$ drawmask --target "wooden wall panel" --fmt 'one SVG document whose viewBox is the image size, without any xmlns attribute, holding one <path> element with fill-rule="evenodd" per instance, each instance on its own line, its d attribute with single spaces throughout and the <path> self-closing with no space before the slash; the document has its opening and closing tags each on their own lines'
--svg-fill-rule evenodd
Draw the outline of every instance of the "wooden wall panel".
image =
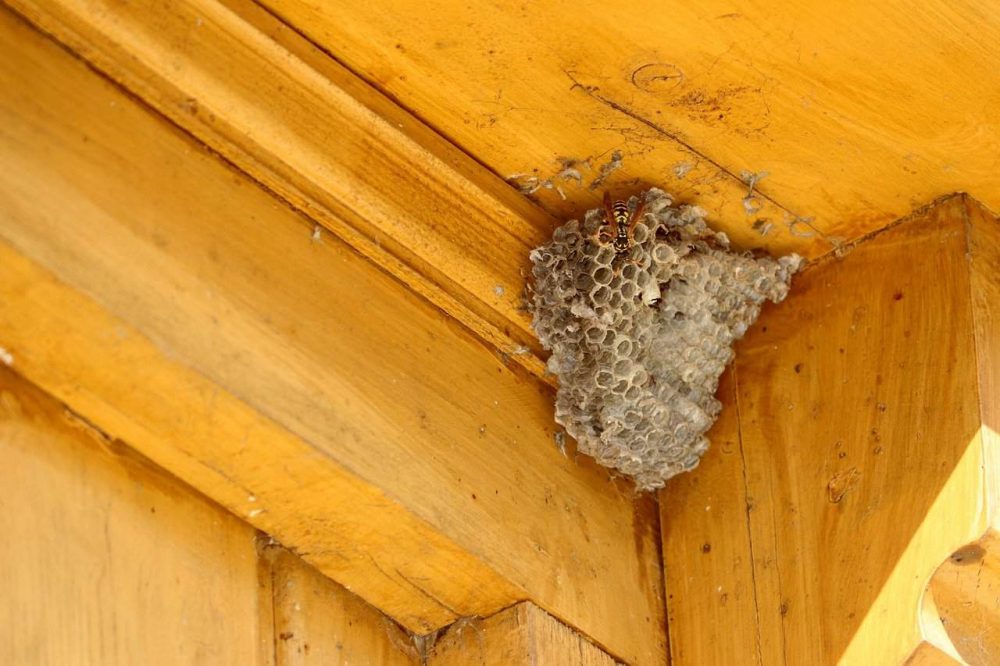
<svg viewBox="0 0 1000 666">
<path fill-rule="evenodd" d="M 738 347 L 734 373 L 736 401 L 716 427 L 713 448 L 702 467 L 661 493 L 667 592 L 674 666 L 743 658 L 747 663 L 902 664 L 927 637 L 921 625 L 923 591 L 937 565 L 963 544 L 978 538 L 988 526 L 991 487 L 1000 471 L 991 461 L 980 389 L 984 358 L 975 338 L 993 332 L 977 315 L 990 299 L 969 268 L 990 263 L 983 239 L 970 246 L 968 201 L 957 195 L 849 249 L 843 258 L 821 261 L 800 273 L 786 302 L 766 309 Z M 719 500 L 728 509 L 714 514 Z"/>
<path fill-rule="evenodd" d="M 272 600 L 259 589 L 254 529 L 200 497 L 140 459 L 118 443 L 109 440 L 76 415 L 5 368 L 0 368 L 0 573 L 0 663 L 69 666 L 76 664 L 205 664 L 238 664 L 272 666 L 273 642 L 265 614 Z"/>
<path fill-rule="evenodd" d="M 673 478 L 659 494 L 667 600 L 669 642 L 673 664 L 762 664 L 756 593 L 754 579 L 744 462 L 740 438 L 735 374 L 731 370 L 723 377 L 717 394 L 725 407 L 709 435 L 712 444 L 694 473 Z"/>
<path fill-rule="evenodd" d="M 985 529 L 979 406 L 963 197 L 956 197 L 853 248 L 843 260 L 831 260 L 801 273 L 789 298 L 779 307 L 767 311 L 737 350 L 738 396 L 750 502 L 751 535 L 762 632 L 767 628 L 773 642 L 763 641 L 766 662 L 851 663 L 900 663 L 919 642 L 918 614 L 921 591 L 935 568 L 950 552 Z"/>
<path fill-rule="evenodd" d="M 0 22 L 4 44 L 17 44 L 0 63 L 0 142 L 7 158 L 0 164 L 0 291 L 0 343 L 25 375 L 112 433 L 298 552 L 318 568 L 420 634 L 467 615 L 485 615 L 527 596 L 623 658 L 653 664 L 664 656 L 663 603 L 655 506 L 584 459 L 566 459 L 553 444 L 551 393 L 527 374 L 514 370 L 455 323 L 332 237 L 313 242 L 311 223 L 303 219 L 5 11 Z M 603 589 L 623 590 L 612 598 Z"/>
</svg>

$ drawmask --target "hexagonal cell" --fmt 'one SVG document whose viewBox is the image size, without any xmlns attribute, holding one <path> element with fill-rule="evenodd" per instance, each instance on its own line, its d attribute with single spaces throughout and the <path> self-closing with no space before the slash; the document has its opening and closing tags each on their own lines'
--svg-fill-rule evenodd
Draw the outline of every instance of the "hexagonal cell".
<svg viewBox="0 0 1000 666">
<path fill-rule="evenodd" d="M 694 467 L 709 444 L 704 435 L 722 409 L 714 394 L 722 371 L 733 358 L 732 344 L 754 321 L 764 300 L 779 301 L 786 295 L 792 274 L 800 267 L 801 259 L 795 255 L 774 259 L 730 252 L 726 235 L 709 230 L 701 208 L 673 205 L 667 193 L 654 189 L 640 195 L 648 213 L 635 229 L 633 246 L 623 253 L 590 239 L 604 219 L 601 210 L 589 210 L 582 225 L 571 221 L 555 232 L 553 242 L 532 252 L 534 288 L 530 302 L 534 327 L 544 346 L 552 352 L 548 368 L 560 377 L 555 419 L 578 441 L 579 451 L 593 455 L 598 462 L 634 477 L 640 490 L 660 488 L 666 479 Z"/>
</svg>

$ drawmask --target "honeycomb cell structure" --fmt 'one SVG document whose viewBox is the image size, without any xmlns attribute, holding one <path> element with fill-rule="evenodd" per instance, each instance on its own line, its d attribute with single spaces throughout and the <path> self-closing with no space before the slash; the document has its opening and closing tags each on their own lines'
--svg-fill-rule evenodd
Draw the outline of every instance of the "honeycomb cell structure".
<svg viewBox="0 0 1000 666">
<path fill-rule="evenodd" d="M 803 260 L 795 254 L 776 259 L 730 250 L 728 237 L 707 227 L 704 211 L 694 206 L 675 206 L 667 192 L 653 188 L 627 202 L 633 215 L 641 198 L 645 206 L 626 251 L 616 251 L 609 241 L 603 209 L 589 210 L 582 224 L 574 219 L 556 229 L 551 242 L 531 252 L 533 279 L 529 300 L 534 329 L 545 348 L 551 351 L 547 369 L 560 378 L 554 417 L 578 443 L 578 448 L 604 465 L 632 477 L 641 491 L 659 488 L 672 476 L 695 468 L 709 444 L 705 434 L 720 413 L 721 405 L 715 396 L 720 376 L 734 356 L 732 346 L 754 322 L 764 301 L 781 302 Z"/>
</svg>

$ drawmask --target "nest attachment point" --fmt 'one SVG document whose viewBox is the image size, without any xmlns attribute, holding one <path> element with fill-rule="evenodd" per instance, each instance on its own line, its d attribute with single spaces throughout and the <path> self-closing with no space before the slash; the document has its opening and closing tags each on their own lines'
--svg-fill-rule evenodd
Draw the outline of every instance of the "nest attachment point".
<svg viewBox="0 0 1000 666">
<path fill-rule="evenodd" d="M 776 259 L 731 251 L 726 235 L 708 229 L 701 208 L 674 205 L 668 193 L 654 188 L 627 202 L 632 215 L 643 204 L 642 218 L 636 222 L 626 252 L 605 241 L 605 211 L 590 210 L 581 225 L 576 219 L 557 228 L 550 243 L 531 251 L 534 282 L 530 300 L 535 332 L 551 354 L 547 368 L 559 378 L 555 418 L 578 442 L 579 450 L 594 457 L 599 463 L 633 477 L 640 490 L 654 490 L 674 475 L 695 468 L 709 444 L 705 434 L 722 410 L 715 396 L 720 375 L 734 356 L 732 345 L 756 319 L 763 301 L 779 302 L 786 296 L 791 278 L 803 262 L 797 254 Z"/>
</svg>

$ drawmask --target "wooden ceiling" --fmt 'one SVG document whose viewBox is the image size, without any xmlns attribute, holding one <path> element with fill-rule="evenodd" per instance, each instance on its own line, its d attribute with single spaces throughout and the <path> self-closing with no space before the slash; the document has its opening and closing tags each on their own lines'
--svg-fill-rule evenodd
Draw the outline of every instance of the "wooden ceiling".
<svg viewBox="0 0 1000 666">
<path fill-rule="evenodd" d="M 816 255 L 879 228 L 946 193 L 966 190 L 989 206 L 1000 209 L 1000 183 L 995 175 L 1000 159 L 1000 78 L 995 73 L 1000 41 L 1000 13 L 986 0 L 948 2 L 833 3 L 808 0 L 784 3 L 715 1 L 680 3 L 594 1 L 511 3 L 474 0 L 464 3 L 417 0 L 321 3 L 307 0 L 266 0 L 262 3 L 501 176 L 532 175 L 555 186 L 532 194 L 553 214 L 564 218 L 596 203 L 603 187 L 624 191 L 655 184 L 709 210 L 739 244 Z M 601 187 L 588 187 L 617 149 L 623 164 Z M 588 160 L 591 168 L 579 167 L 583 182 L 557 176 L 565 159 Z M 765 173 L 746 202 L 748 175 Z"/>
</svg>

